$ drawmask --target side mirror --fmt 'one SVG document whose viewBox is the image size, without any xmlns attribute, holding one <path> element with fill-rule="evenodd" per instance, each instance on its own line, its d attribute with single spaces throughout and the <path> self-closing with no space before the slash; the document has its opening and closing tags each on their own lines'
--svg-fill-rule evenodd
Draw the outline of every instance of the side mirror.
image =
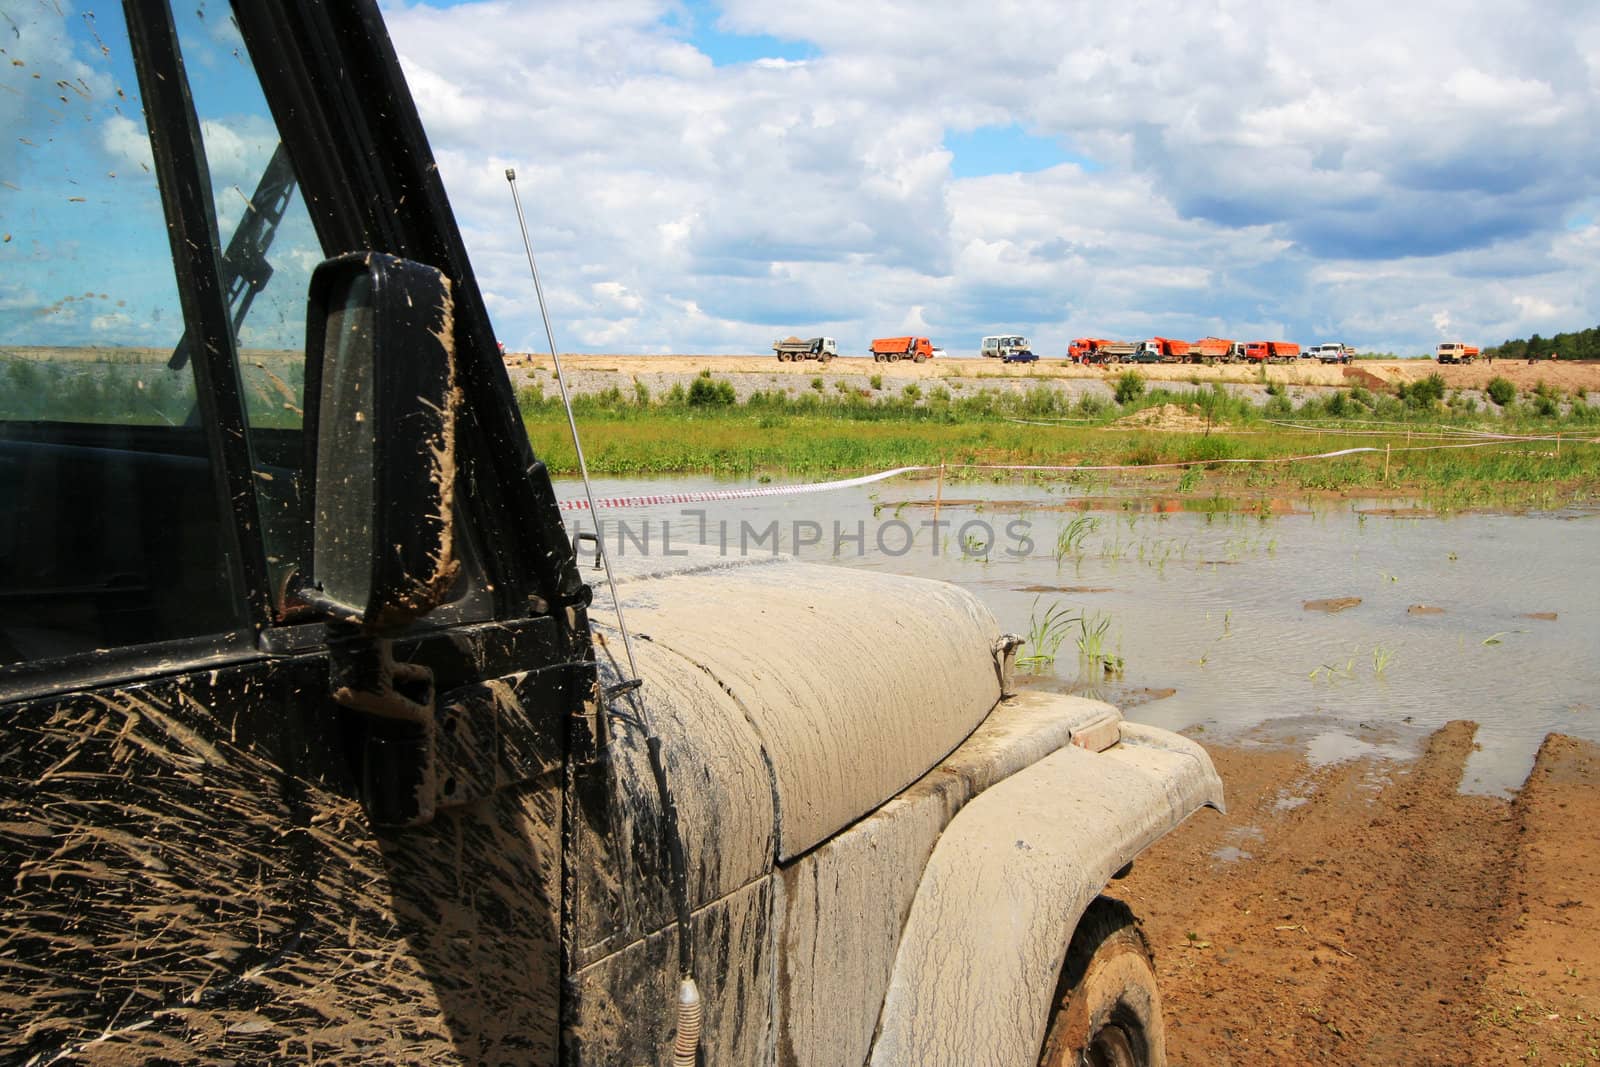
<svg viewBox="0 0 1600 1067">
<path fill-rule="evenodd" d="M 453 542 L 457 386 L 453 331 L 453 302 L 450 279 L 431 266 L 368 251 L 325 260 L 313 273 L 309 297 L 305 394 L 309 486 L 309 565 L 302 598 L 314 607 L 375 634 L 393 632 L 437 607 L 446 598 L 459 569 Z"/>
</svg>

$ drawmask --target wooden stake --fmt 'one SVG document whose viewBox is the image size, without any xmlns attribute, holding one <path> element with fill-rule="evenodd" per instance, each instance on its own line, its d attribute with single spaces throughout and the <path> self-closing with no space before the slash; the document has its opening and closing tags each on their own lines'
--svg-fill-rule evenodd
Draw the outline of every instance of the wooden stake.
<svg viewBox="0 0 1600 1067">
<path fill-rule="evenodd" d="M 1385 448 L 1385 459 L 1384 480 L 1387 481 L 1389 477 L 1390 465 L 1390 445 L 1386 441 Z"/>
<path fill-rule="evenodd" d="M 942 501 L 942 488 L 945 470 L 945 465 L 944 458 L 941 457 L 938 473 L 934 514 L 935 531 L 937 531 L 937 525 L 939 518 Z"/>
</svg>

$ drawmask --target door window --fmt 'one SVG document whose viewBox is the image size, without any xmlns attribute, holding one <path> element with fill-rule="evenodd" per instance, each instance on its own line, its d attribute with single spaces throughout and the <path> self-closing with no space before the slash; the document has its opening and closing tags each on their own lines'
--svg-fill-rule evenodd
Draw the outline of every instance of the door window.
<svg viewBox="0 0 1600 1067">
<path fill-rule="evenodd" d="M 0 665 L 240 629 L 245 624 L 227 514 L 199 418 L 193 362 L 174 358 L 186 330 L 171 265 L 171 251 L 125 26 L 117 6 L 70 12 L 64 5 L 34 4 L 13 10 L 0 51 L 0 124 L 9 132 L 0 149 L 0 387 Z"/>
<path fill-rule="evenodd" d="M 176 6 L 173 15 L 200 130 L 211 188 L 219 248 L 223 249 L 221 273 L 234 333 L 267 565 L 275 604 L 281 607 L 282 590 L 301 562 L 301 486 L 306 296 L 312 270 L 325 257 L 238 27 L 227 4 L 201 3 Z"/>
</svg>

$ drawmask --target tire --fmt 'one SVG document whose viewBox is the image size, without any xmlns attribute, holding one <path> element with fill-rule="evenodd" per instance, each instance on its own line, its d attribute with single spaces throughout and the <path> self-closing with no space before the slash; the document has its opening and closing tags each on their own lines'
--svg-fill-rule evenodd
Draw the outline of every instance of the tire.
<svg viewBox="0 0 1600 1067">
<path fill-rule="evenodd" d="M 917 354 L 914 358 L 914 362 L 919 364 L 926 362 L 927 358 L 924 354 Z"/>
<path fill-rule="evenodd" d="M 1149 947 L 1130 909 L 1120 901 L 1102 897 L 1093 901 L 1080 921 L 1069 946 L 1040 1057 L 1042 1067 L 1166 1067 L 1164 1021 Z"/>
</svg>

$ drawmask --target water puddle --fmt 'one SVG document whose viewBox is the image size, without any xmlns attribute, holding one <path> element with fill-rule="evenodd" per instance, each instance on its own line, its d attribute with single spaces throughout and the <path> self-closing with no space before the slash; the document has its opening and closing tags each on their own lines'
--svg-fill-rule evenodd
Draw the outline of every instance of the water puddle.
<svg viewBox="0 0 1600 1067">
<path fill-rule="evenodd" d="M 1263 730 L 1303 749 L 1315 764 L 1405 753 L 1435 728 L 1458 718 L 1479 722 L 1478 748 L 1467 764 L 1463 790 L 1500 794 L 1519 786 L 1544 735 L 1555 730 L 1599 742 L 1600 554 L 1571 522 L 1591 513 L 1433 515 L 1402 501 L 1306 499 L 1219 505 L 1214 500 L 1121 498 L 1064 483 L 965 482 L 939 490 L 931 478 L 813 494 L 612 512 L 606 544 L 621 555 L 660 554 L 664 545 L 702 544 L 724 555 L 790 554 L 834 565 L 941 579 L 964 586 L 985 602 L 1006 629 L 1035 639 L 1031 652 L 1047 654 L 1027 684 L 1119 702 L 1131 719 L 1220 741 L 1264 738 Z M 711 478 L 597 481 L 599 495 L 638 495 L 727 487 Z M 562 498 L 580 495 L 570 483 L 559 487 Z M 619 542 L 616 523 L 632 528 Z"/>
<path fill-rule="evenodd" d="M 1313 768 L 1320 768 L 1363 759 L 1406 759 L 1414 753 L 1412 748 L 1399 744 L 1381 744 L 1368 741 L 1344 732 L 1331 731 L 1319 734 L 1308 741 L 1305 746 L 1307 762 Z"/>
<path fill-rule="evenodd" d="M 1222 845 L 1210 853 L 1211 858 L 1223 864 L 1235 863 L 1252 859 L 1254 854 L 1247 849 L 1253 846 L 1258 846 L 1265 841 L 1265 833 L 1257 826 L 1242 826 L 1232 829 L 1227 835 L 1230 839 L 1239 843 Z"/>
</svg>

